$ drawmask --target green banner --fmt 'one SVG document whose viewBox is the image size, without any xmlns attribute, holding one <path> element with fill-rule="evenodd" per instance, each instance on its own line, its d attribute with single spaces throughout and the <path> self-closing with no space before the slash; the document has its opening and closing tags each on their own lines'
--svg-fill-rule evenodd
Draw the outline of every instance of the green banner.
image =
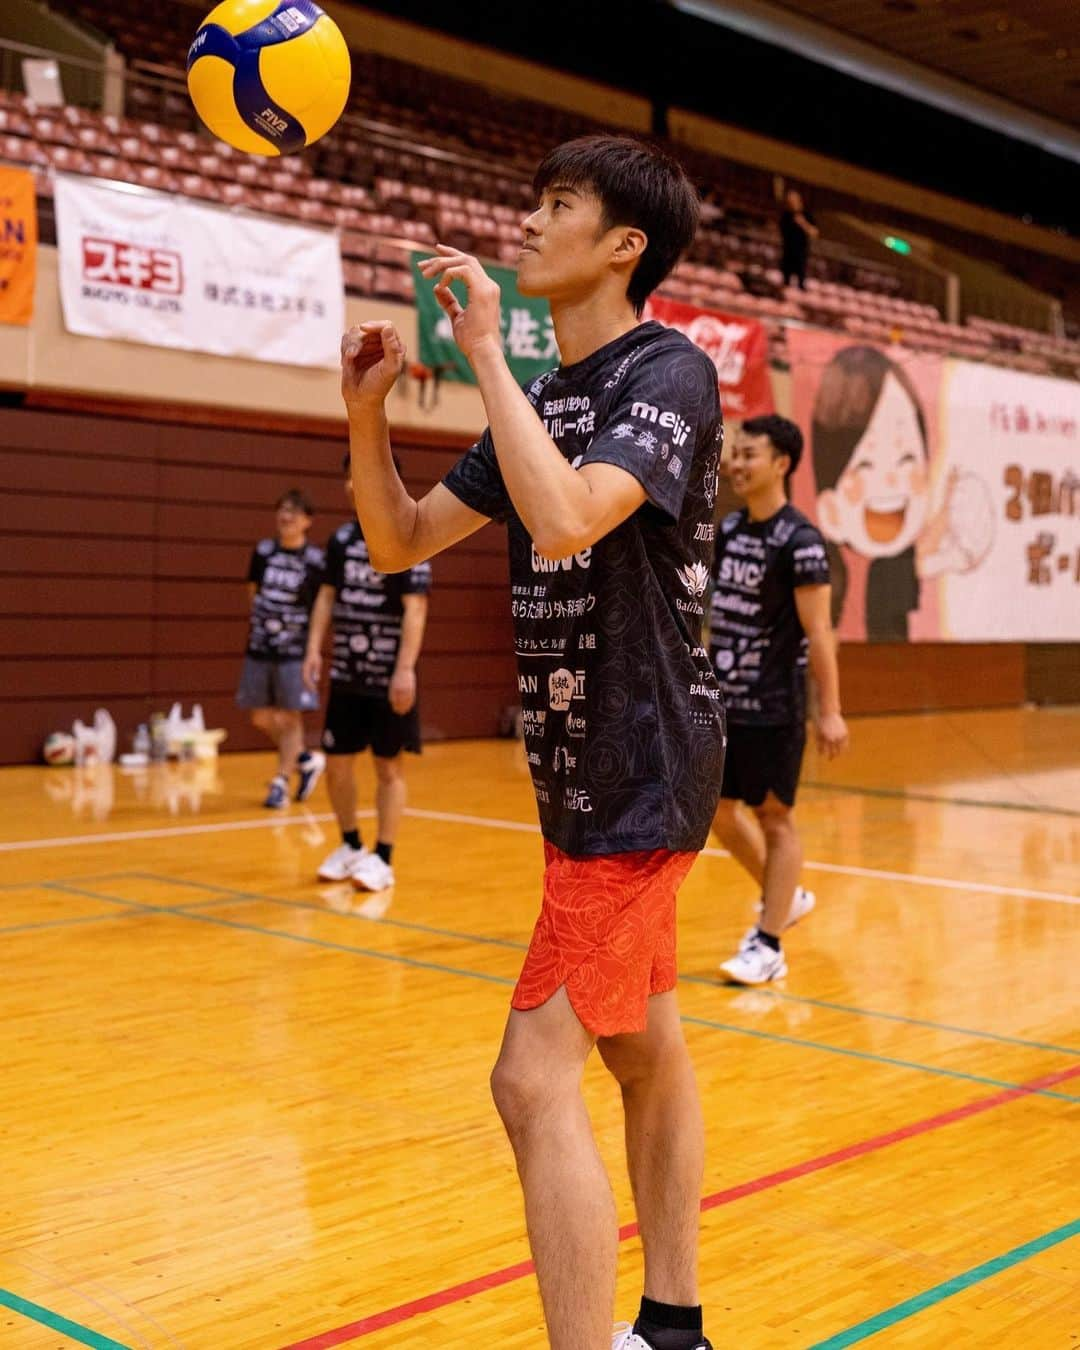
<svg viewBox="0 0 1080 1350">
<path fill-rule="evenodd" d="M 559 363 L 559 357 L 547 300 L 522 296 L 518 291 L 515 271 L 509 268 L 485 265 L 485 270 L 500 287 L 503 348 L 509 365 L 517 380 L 523 384 Z M 432 282 L 420 274 L 417 263 L 431 254 L 416 251 L 411 257 L 418 318 L 419 344 L 418 359 L 422 364 L 440 372 L 444 379 L 474 384 L 476 380 L 468 362 L 455 343 L 450 323 L 434 296 Z M 464 304 L 464 288 L 455 281 L 452 288 Z"/>
</svg>

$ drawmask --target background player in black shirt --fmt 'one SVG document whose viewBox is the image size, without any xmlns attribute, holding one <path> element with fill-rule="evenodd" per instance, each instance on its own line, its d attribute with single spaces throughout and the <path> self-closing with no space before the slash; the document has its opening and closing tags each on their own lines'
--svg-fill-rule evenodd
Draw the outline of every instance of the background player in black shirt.
<svg viewBox="0 0 1080 1350">
<path fill-rule="evenodd" d="M 813 907 L 814 895 L 797 886 L 803 853 L 792 813 L 805 744 L 805 673 L 808 661 L 817 685 L 816 729 L 820 751 L 831 758 L 845 748 L 849 736 L 840 709 L 839 680 L 830 611 L 829 571 L 824 539 L 814 525 L 787 502 L 786 485 L 801 456 L 804 441 L 797 425 L 774 414 L 746 421 L 736 437 L 727 461 L 731 486 L 745 506 L 721 521 L 717 542 L 709 644 L 728 710 L 729 736 L 721 799 L 713 825 L 722 842 L 761 887 L 760 919 L 721 971 L 740 984 L 758 984 L 782 977 L 787 971 L 780 933 Z M 752 817 L 737 809 L 741 801 L 751 808 Z"/>
<path fill-rule="evenodd" d="M 336 531 L 328 543 L 325 579 L 312 613 L 304 671 L 307 688 L 317 690 L 322 669 L 322 650 L 328 627 L 334 625 L 329 700 L 322 743 L 326 756 L 329 795 L 342 832 L 342 844 L 321 863 L 318 874 L 323 881 L 351 880 L 358 890 L 383 891 L 393 886 L 392 851 L 406 803 L 406 784 L 401 760 L 403 751 L 420 752 L 420 729 L 416 669 L 425 629 L 432 570 L 426 560 L 399 574 L 383 575 L 371 566 L 367 545 L 355 517 Z M 371 747 L 376 771 L 376 846 L 373 852 L 363 848 L 356 819 L 357 801 L 354 762 L 356 754 Z M 347 451 L 343 463 L 346 497 L 355 510 L 351 476 L 351 457 Z"/>
<path fill-rule="evenodd" d="M 279 762 L 263 805 L 283 809 L 289 801 L 289 778 L 295 769 L 299 774 L 296 801 L 307 800 L 325 764 L 321 752 L 305 750 L 302 713 L 318 707 L 318 696 L 304 685 L 302 673 L 310 613 L 323 575 L 324 552 L 306 541 L 313 517 L 313 506 L 305 493 L 292 488 L 276 502 L 276 536 L 259 541 L 252 553 L 247 580 L 251 606 L 248 644 L 236 701 L 240 707 L 250 709 L 252 722 L 277 745 Z"/>
<path fill-rule="evenodd" d="M 594 137 L 560 146 L 537 169 L 537 208 L 525 221 L 517 284 L 528 294 L 547 296 L 563 365 L 520 389 L 502 352 L 499 289 L 475 259 L 447 247 L 422 266 L 475 373 L 490 427 L 449 476 L 416 502 L 393 468 L 384 401 L 405 363 L 404 346 L 389 322 L 363 323 L 344 337 L 342 390 L 348 409 L 358 512 L 375 567 L 396 571 L 435 554 L 496 518 L 507 523 L 515 640 L 529 760 L 545 839 L 546 870 L 541 914 L 514 998 L 492 1086 L 517 1162 L 552 1350 L 605 1350 L 610 1343 L 617 1245 L 615 1208 L 581 1094 L 582 1070 L 595 1044 L 623 1090 L 630 1172 L 644 1245 L 647 1291 L 637 1322 L 614 1338 L 621 1350 L 706 1350 L 697 1291 L 697 1244 L 704 1126 L 675 996 L 675 891 L 705 840 L 718 795 L 725 734 L 720 691 L 699 638 L 709 571 L 721 421 L 715 369 L 706 355 L 675 331 L 639 321 L 644 302 L 690 244 L 697 223 L 697 197 L 678 164 L 650 146 L 624 138 Z M 449 290 L 452 280 L 464 284 L 464 304 Z"/>
<path fill-rule="evenodd" d="M 796 189 L 786 191 L 784 207 L 779 223 L 782 244 L 781 269 L 785 284 L 797 284 L 804 290 L 809 257 L 810 243 L 819 237 L 820 232 L 804 207 L 802 196 Z"/>
</svg>

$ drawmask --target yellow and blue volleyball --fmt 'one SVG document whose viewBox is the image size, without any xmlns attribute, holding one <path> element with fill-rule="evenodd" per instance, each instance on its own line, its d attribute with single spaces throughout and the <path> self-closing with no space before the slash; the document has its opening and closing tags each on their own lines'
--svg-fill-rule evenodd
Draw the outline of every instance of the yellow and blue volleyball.
<svg viewBox="0 0 1080 1350">
<path fill-rule="evenodd" d="M 340 118 L 349 94 L 351 68 L 347 44 L 335 22 L 310 0 L 226 0 L 211 11 L 196 33 L 188 53 L 187 74 L 189 92 L 198 115 L 215 136 L 239 150 L 257 155 L 276 156 L 294 153 L 324 136 Z"/>
</svg>

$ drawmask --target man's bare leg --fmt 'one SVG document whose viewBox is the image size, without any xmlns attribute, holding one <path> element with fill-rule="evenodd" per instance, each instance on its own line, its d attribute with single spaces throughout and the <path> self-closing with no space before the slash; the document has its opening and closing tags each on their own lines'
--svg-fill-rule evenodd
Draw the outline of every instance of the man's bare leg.
<svg viewBox="0 0 1080 1350">
<path fill-rule="evenodd" d="M 399 755 L 392 758 L 375 756 L 376 788 L 377 842 L 391 845 L 395 843 L 407 800 L 407 787 L 403 767 L 403 756 Z"/>
<path fill-rule="evenodd" d="M 327 786 L 332 807 L 339 826 L 343 833 L 356 829 L 357 795 L 353 755 L 327 755 L 326 760 Z"/>
<path fill-rule="evenodd" d="M 767 933 L 778 936 L 783 932 L 789 917 L 802 866 L 803 856 L 801 840 L 794 822 L 792 809 L 781 802 L 770 792 L 763 803 L 753 809 L 765 840 L 765 865 L 762 885 L 763 909 L 759 926 Z"/>
<path fill-rule="evenodd" d="M 514 1151 L 525 1200 L 527 1228 L 545 1313 L 551 1350 L 610 1350 L 612 1329 L 618 1232 L 614 1198 L 597 1149 L 581 1090 L 582 1072 L 594 1041 L 575 1015 L 565 989 L 560 989 L 546 1004 L 527 1012 L 511 1010 L 498 1060 L 492 1075 L 492 1092 Z"/>
<path fill-rule="evenodd" d="M 739 804 L 733 799 L 721 798 L 714 817 L 712 828 L 723 845 L 760 886 L 764 885 L 766 858 L 766 844 L 762 830 L 755 819 L 739 808 Z"/>
<path fill-rule="evenodd" d="M 605 1063 L 620 1085 L 624 1105 L 627 1160 L 645 1256 L 645 1296 L 654 1301 L 689 1308 L 698 1306 L 697 1262 L 701 1188 L 704 1164 L 704 1125 L 695 1077 L 680 1022 L 675 991 L 650 997 L 646 1031 L 601 1039 L 597 1044 Z"/>
</svg>

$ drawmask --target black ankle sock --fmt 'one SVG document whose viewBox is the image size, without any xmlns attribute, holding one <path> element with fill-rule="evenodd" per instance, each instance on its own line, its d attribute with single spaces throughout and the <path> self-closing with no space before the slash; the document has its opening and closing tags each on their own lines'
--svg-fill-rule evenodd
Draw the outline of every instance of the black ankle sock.
<svg viewBox="0 0 1080 1350">
<path fill-rule="evenodd" d="M 360 834 L 358 829 L 355 828 L 347 831 L 342 831 L 342 839 L 344 844 L 355 850 L 359 850 L 362 847 Z"/>
<path fill-rule="evenodd" d="M 760 941 L 774 952 L 779 952 L 781 949 L 781 943 L 779 937 L 774 936 L 766 932 L 759 926 L 757 930 L 757 935 Z"/>
<path fill-rule="evenodd" d="M 377 855 L 385 864 L 390 865 L 393 845 L 383 842 L 378 842 L 375 851 Z"/>
<path fill-rule="evenodd" d="M 693 1350 L 703 1343 L 702 1326 L 702 1310 L 700 1306 L 692 1307 L 665 1304 L 643 1297 L 634 1330 L 650 1343 L 654 1350 Z"/>
</svg>

